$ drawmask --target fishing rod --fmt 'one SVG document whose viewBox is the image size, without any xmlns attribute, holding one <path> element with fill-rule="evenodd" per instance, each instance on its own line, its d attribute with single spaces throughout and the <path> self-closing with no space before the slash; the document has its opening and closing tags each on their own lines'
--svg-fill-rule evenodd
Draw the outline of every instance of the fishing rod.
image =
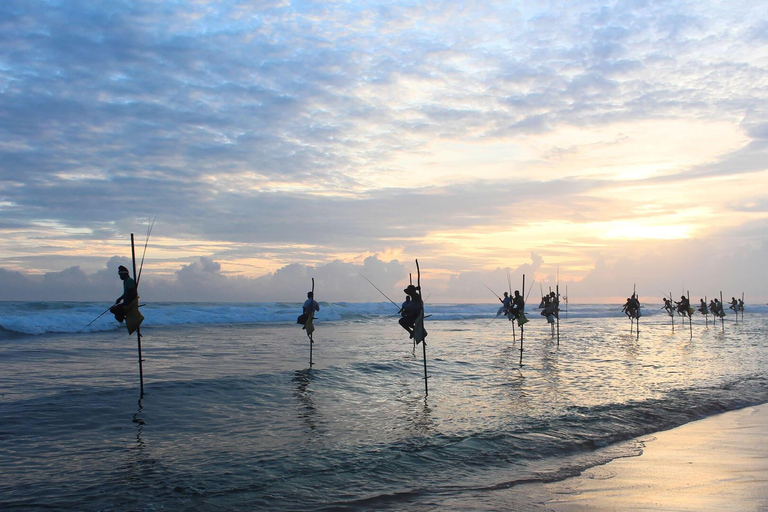
<svg viewBox="0 0 768 512">
<path fill-rule="evenodd" d="M 487 327 L 496 319 L 500 316 L 501 316 L 501 313 L 497 313 L 497 315 L 489 322 L 488 323 L 485 327 Z"/>
<path fill-rule="evenodd" d="M 361 276 L 362 277 L 386 298 L 396 307 L 397 307 L 399 311 L 402 307 L 390 299 L 387 295 L 372 282 L 366 277 L 360 273 L 357 274 Z"/>
<path fill-rule="evenodd" d="M 532 290 L 532 288 L 536 281 L 535 277 L 533 281 L 532 281 L 528 291 L 525 297 L 525 301 L 527 304 L 528 298 Z"/>
<path fill-rule="evenodd" d="M 79 330 L 78 333 L 82 332 L 84 330 L 90 326 L 94 323 L 100 318 L 108 312 L 110 311 L 111 307 L 111 306 L 108 308 L 88 324 Z"/>
<path fill-rule="evenodd" d="M 138 286 L 143 268 L 143 264 L 144 262 L 149 240 L 150 238 L 151 232 L 157 217 L 156 214 L 152 221 L 148 227 L 147 235 L 143 252 L 140 266 L 138 274 L 136 277 L 136 286 L 138 289 Z"/>
<path fill-rule="evenodd" d="M 495 296 L 500 300 L 503 301 L 503 299 L 487 285 L 481 281 L 482 284 Z"/>
</svg>

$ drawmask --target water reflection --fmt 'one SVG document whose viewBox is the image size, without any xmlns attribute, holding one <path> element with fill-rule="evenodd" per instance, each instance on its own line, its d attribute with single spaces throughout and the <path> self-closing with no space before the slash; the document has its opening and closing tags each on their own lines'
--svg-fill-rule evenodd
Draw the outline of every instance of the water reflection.
<svg viewBox="0 0 768 512">
<path fill-rule="evenodd" d="M 415 389 L 410 383 L 402 382 L 398 389 L 398 394 L 395 400 L 402 405 L 400 419 L 404 424 L 408 425 L 407 431 L 413 435 L 430 436 L 436 431 L 436 425 L 432 415 L 432 409 L 429 403 L 429 398 L 425 396 Z"/>
<path fill-rule="evenodd" d="M 313 371 L 310 367 L 309 369 L 299 370 L 294 373 L 293 381 L 296 385 L 296 389 L 293 394 L 298 400 L 301 407 L 298 412 L 298 417 L 306 426 L 308 433 L 316 432 L 318 426 L 317 415 L 318 413 L 312 396 L 313 391 L 310 387 L 313 376 Z"/>
</svg>

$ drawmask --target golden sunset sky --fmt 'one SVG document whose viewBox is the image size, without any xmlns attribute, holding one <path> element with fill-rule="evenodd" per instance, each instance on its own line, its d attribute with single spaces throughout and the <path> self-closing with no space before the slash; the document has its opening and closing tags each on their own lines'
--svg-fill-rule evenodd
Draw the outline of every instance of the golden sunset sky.
<svg viewBox="0 0 768 512">
<path fill-rule="evenodd" d="M 312 276 L 326 301 L 378 301 L 382 297 L 357 275 L 361 273 L 396 295 L 419 260 L 434 302 L 494 301 L 485 285 L 504 292 L 511 280 L 566 288 L 573 302 L 621 301 L 634 289 L 654 301 L 663 293 L 746 295 L 747 303 L 768 301 L 768 3 L 742 1 L 408 2 L 200 2 L 4 2 L 0 7 L 4 38 L 0 60 L 0 300 L 94 300 L 115 295 L 117 265 L 130 259 L 129 233 L 135 233 L 140 259 L 150 223 L 155 219 L 142 272 L 143 296 L 149 300 L 300 301 Z"/>
</svg>

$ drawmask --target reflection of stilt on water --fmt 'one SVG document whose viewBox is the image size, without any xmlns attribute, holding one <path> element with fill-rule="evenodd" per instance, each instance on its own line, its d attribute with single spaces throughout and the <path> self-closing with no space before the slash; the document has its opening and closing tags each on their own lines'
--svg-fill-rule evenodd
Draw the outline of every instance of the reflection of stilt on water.
<svg viewBox="0 0 768 512">
<path fill-rule="evenodd" d="M 133 414 L 132 421 L 136 428 L 136 442 L 129 450 L 129 457 L 123 468 L 125 472 L 124 478 L 128 481 L 133 482 L 138 482 L 146 480 L 152 472 L 157 471 L 158 467 L 157 461 L 151 457 L 149 447 L 143 436 L 143 430 L 146 424 L 144 419 L 142 397 L 138 401 L 138 410 Z"/>
<path fill-rule="evenodd" d="M 531 398 L 527 387 L 526 378 L 521 368 L 510 367 L 509 371 L 505 372 L 508 378 L 508 382 L 504 386 L 507 395 L 509 396 L 510 404 L 515 406 L 515 408 L 526 408 L 531 407 Z"/>
<path fill-rule="evenodd" d="M 561 395 L 562 387 L 562 382 L 559 359 L 560 355 L 559 349 L 559 345 L 554 338 L 545 341 L 540 352 L 541 356 L 541 362 L 542 376 L 546 383 L 542 390 L 547 399 L 556 402 Z"/>
<path fill-rule="evenodd" d="M 410 431 L 415 435 L 433 435 L 436 431 L 435 421 L 432 417 L 432 410 L 428 402 L 428 397 L 414 392 L 410 384 L 404 383 L 396 400 L 404 406 L 403 416 L 402 420 L 410 426 Z"/>
<path fill-rule="evenodd" d="M 313 392 L 310 388 L 313 373 L 313 369 L 296 370 L 293 380 L 297 387 L 294 395 L 298 400 L 302 407 L 298 413 L 299 418 L 305 422 L 309 432 L 314 432 L 318 428 L 317 417 L 317 410 L 314 404 L 312 397 Z"/>
<path fill-rule="evenodd" d="M 133 416 L 132 422 L 136 424 L 137 429 L 136 434 L 137 443 L 136 448 L 139 450 L 143 450 L 146 446 L 144 441 L 142 438 L 143 428 L 145 424 L 142 413 L 143 407 L 142 401 L 141 397 L 138 401 L 138 410 Z"/>
</svg>

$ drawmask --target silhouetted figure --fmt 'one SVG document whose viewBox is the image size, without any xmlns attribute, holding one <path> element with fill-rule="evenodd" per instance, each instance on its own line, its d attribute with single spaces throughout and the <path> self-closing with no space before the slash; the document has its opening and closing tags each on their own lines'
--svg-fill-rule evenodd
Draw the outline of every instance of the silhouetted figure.
<svg viewBox="0 0 768 512">
<path fill-rule="evenodd" d="M 414 332 L 415 324 L 419 316 L 423 311 L 423 301 L 420 293 L 420 289 L 414 285 L 410 284 L 404 291 L 408 297 L 404 303 L 401 311 L 401 317 L 398 322 L 409 334 L 410 339 L 414 337 Z M 427 333 L 425 329 L 424 336 L 426 337 Z"/>
<path fill-rule="evenodd" d="M 110 309 L 117 321 L 121 323 L 124 321 L 126 313 L 125 306 L 129 304 L 137 298 L 137 293 L 136 284 L 133 278 L 131 278 L 128 269 L 124 266 L 120 265 L 118 268 L 118 273 L 119 277 L 123 282 L 123 294 L 117 298 L 114 305 Z"/>
<path fill-rule="evenodd" d="M 313 292 L 307 292 L 307 299 L 304 303 L 302 307 L 302 313 L 297 319 L 297 323 L 303 325 L 303 329 L 306 329 L 306 324 L 309 317 L 314 314 L 315 311 L 319 311 L 320 307 L 318 302 L 314 300 L 313 296 Z"/>
</svg>

